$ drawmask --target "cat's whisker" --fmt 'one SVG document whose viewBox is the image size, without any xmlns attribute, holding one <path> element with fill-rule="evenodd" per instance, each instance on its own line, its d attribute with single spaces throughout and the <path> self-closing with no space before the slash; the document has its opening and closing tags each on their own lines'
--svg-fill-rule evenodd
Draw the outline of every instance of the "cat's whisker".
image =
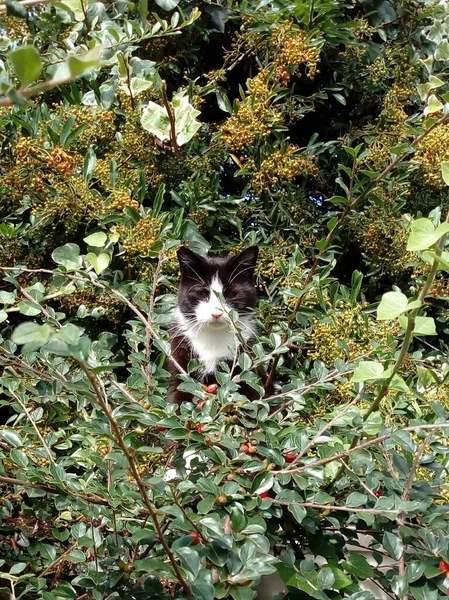
<svg viewBox="0 0 449 600">
<path fill-rule="evenodd" d="M 254 266 L 252 265 L 249 266 L 243 269 L 237 271 L 233 278 L 232 276 L 236 269 L 232 272 L 229 280 L 229 284 L 231 284 L 237 277 L 246 272 L 254 269 Z"/>
</svg>

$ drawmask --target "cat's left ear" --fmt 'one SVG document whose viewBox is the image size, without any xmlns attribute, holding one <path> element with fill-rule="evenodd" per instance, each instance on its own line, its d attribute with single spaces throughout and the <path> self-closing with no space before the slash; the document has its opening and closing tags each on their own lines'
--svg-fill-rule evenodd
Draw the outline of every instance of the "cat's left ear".
<svg viewBox="0 0 449 600">
<path fill-rule="evenodd" d="M 256 265 L 259 250 L 257 246 L 253 246 L 246 249 L 237 255 L 233 259 L 235 264 L 237 268 L 237 275 L 244 275 L 249 278 L 253 276 Z"/>
</svg>

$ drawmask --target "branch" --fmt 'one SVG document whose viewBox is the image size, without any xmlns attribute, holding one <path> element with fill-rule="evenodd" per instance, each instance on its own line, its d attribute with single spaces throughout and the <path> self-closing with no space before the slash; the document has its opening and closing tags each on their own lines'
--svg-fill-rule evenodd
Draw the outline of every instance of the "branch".
<svg viewBox="0 0 449 600">
<path fill-rule="evenodd" d="M 291 469 L 290 465 L 284 469 L 272 471 L 274 473 L 298 473 L 303 472 L 315 467 L 322 466 L 334 461 L 346 458 L 350 455 L 355 452 L 377 444 L 380 444 L 386 440 L 391 438 L 395 431 L 407 431 L 412 432 L 422 430 L 435 430 L 449 428 L 449 423 L 442 423 L 438 424 L 425 424 L 408 427 L 393 431 L 368 441 L 332 456 L 308 463 L 300 467 Z"/>
<path fill-rule="evenodd" d="M 158 538 L 164 549 L 169 559 L 178 580 L 185 592 L 190 596 L 192 592 L 190 586 L 183 576 L 177 563 L 173 553 L 167 543 L 157 517 L 157 512 L 150 501 L 147 492 L 146 487 L 141 478 L 136 464 L 134 458 L 130 452 L 123 439 L 118 425 L 111 413 L 98 387 L 96 377 L 89 370 L 84 363 L 79 361 L 79 365 L 89 380 L 94 390 L 98 403 L 103 411 L 109 422 L 116 441 L 129 463 L 130 469 L 139 489 L 143 501 L 153 522 Z"/>
<path fill-rule="evenodd" d="M 63 495 L 61 494 L 66 494 L 93 504 L 98 504 L 112 508 L 109 501 L 95 494 L 83 494 L 70 491 L 71 490 L 57 488 L 56 486 L 38 483 L 32 483 L 28 481 L 20 480 L 15 478 L 0 476 L 0 483 L 4 483 L 10 485 L 14 485 L 25 488 L 32 488 L 44 490 L 49 493 Z"/>
<path fill-rule="evenodd" d="M 273 503 L 285 506 L 293 505 L 316 509 L 334 511 L 354 512 L 356 513 L 361 512 L 375 514 L 393 513 L 396 514 L 400 512 L 397 508 L 396 510 L 390 509 L 386 510 L 380 509 L 376 509 L 358 508 L 342 506 L 319 504 L 312 502 L 295 502 L 281 501 L 274 499 L 272 501 Z"/>
<path fill-rule="evenodd" d="M 176 137 L 175 116 L 171 106 L 168 100 L 167 93 L 167 86 L 165 81 L 162 81 L 162 86 L 161 84 L 163 103 L 165 108 L 167 112 L 170 123 L 170 139 L 172 147 L 175 152 L 179 152 L 179 148 Z"/>
<path fill-rule="evenodd" d="M 22 6 L 34 6 L 50 4 L 54 0 L 23 0 L 17 3 L 21 5 Z M 5 4 L 0 4 L 0 12 L 6 12 L 7 10 L 7 5 Z"/>
</svg>

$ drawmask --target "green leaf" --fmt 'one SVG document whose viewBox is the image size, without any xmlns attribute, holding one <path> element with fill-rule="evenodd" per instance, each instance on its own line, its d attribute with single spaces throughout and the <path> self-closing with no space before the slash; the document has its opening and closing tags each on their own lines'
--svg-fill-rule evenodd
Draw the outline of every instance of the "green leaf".
<svg viewBox="0 0 449 600">
<path fill-rule="evenodd" d="M 8 58 L 12 62 L 16 75 L 23 87 L 27 86 L 36 80 L 40 75 L 42 68 L 42 62 L 38 51 L 34 45 L 28 45 L 17 48 L 8 54 Z"/>
<path fill-rule="evenodd" d="M 353 374 L 352 381 L 357 382 L 362 382 L 366 381 L 375 380 L 381 378 L 384 372 L 384 368 L 382 364 L 375 361 L 361 361 L 358 365 Z"/>
<path fill-rule="evenodd" d="M 390 556 L 398 561 L 402 557 L 404 549 L 403 544 L 401 538 L 389 532 L 385 532 L 383 536 L 383 546 Z"/>
<path fill-rule="evenodd" d="M 445 39 L 443 39 L 438 45 L 438 46 L 435 52 L 435 59 L 441 61 L 448 61 L 449 59 L 449 42 Z"/>
<path fill-rule="evenodd" d="M 404 312 L 407 308 L 408 301 L 407 296 L 400 292 L 391 291 L 384 294 L 380 303 L 377 308 L 377 320 L 392 320 Z"/>
<path fill-rule="evenodd" d="M 424 110 L 424 114 L 427 116 L 429 114 L 433 114 L 442 110 L 443 106 L 443 105 L 436 96 L 432 94 L 429 98 L 428 101 L 427 105 Z"/>
<path fill-rule="evenodd" d="M 307 512 L 306 508 L 297 504 L 289 504 L 288 507 L 289 512 L 290 512 L 298 523 L 301 524 L 307 514 Z"/>
<path fill-rule="evenodd" d="M 14 292 L 0 291 L 0 304 L 14 304 L 16 300 L 16 295 Z"/>
<path fill-rule="evenodd" d="M 25 323 L 21 323 L 13 332 L 11 338 L 14 343 L 20 345 L 32 342 L 33 343 L 45 344 L 48 340 L 52 331 L 52 329 L 48 324 L 42 325 L 32 322 L 27 322 Z"/>
<path fill-rule="evenodd" d="M 141 123 L 143 128 L 151 133 L 161 141 L 170 140 L 170 121 L 167 112 L 165 108 L 151 101 L 147 105 L 143 111 L 141 117 Z"/>
<path fill-rule="evenodd" d="M 41 308 L 37 303 L 29 301 L 30 300 L 26 300 L 19 302 L 17 306 L 20 312 L 25 315 L 30 316 L 35 316 L 41 313 Z"/>
<path fill-rule="evenodd" d="M 348 552 L 346 561 L 342 563 L 343 568 L 344 568 L 351 574 L 361 579 L 368 579 L 372 577 L 374 573 L 373 567 L 370 565 L 365 557 L 359 553 L 350 551 Z"/>
<path fill-rule="evenodd" d="M 178 3 L 179 4 L 180 0 L 155 0 L 156 4 L 166 11 L 170 11 L 177 7 Z"/>
<path fill-rule="evenodd" d="M 317 581 L 318 586 L 320 590 L 327 589 L 332 589 L 334 585 L 335 581 L 335 576 L 331 568 L 326 566 L 326 567 L 321 568 L 318 574 Z"/>
<path fill-rule="evenodd" d="M 200 600 L 212 600 L 215 598 L 214 589 L 213 585 L 207 581 L 197 581 L 191 585 L 194 598 Z"/>
<path fill-rule="evenodd" d="M 86 557 L 83 551 L 76 549 L 74 550 L 73 550 L 67 555 L 66 560 L 73 563 L 85 563 L 86 561 Z"/>
<path fill-rule="evenodd" d="M 416 335 L 437 335 L 436 329 L 435 320 L 431 317 L 416 316 L 415 325 L 413 332 Z"/>
<path fill-rule="evenodd" d="M 87 71 L 100 66 L 101 47 L 96 47 L 84 54 L 76 55 L 71 55 L 67 60 L 67 64 L 71 78 L 76 78 L 82 75 L 85 75 Z"/>
<path fill-rule="evenodd" d="M 23 19 L 27 19 L 28 15 L 26 8 L 22 4 L 22 3 L 15 0 L 6 0 L 6 15 Z"/>
<path fill-rule="evenodd" d="M 83 175 L 86 182 L 89 180 L 94 170 L 96 163 L 96 155 L 93 146 L 90 146 L 87 151 L 85 156 L 83 168 Z"/>
<path fill-rule="evenodd" d="M 347 497 L 346 501 L 346 505 L 349 507 L 358 507 L 363 505 L 367 503 L 368 498 L 366 494 L 364 494 L 357 492 L 353 492 Z"/>
<path fill-rule="evenodd" d="M 95 247 L 104 247 L 108 238 L 107 239 L 107 235 L 103 232 L 96 232 L 84 238 L 83 239 L 84 242 L 90 246 Z"/>
<path fill-rule="evenodd" d="M 421 218 L 414 221 L 412 224 L 407 246 L 407 250 L 411 251 L 426 250 L 435 244 L 443 235 L 449 231 L 449 223 L 443 223 L 435 230 L 433 223 L 430 219 Z"/>
<path fill-rule="evenodd" d="M 16 432 L 12 430 L 1 430 L 0 428 L 0 437 L 4 439 L 9 445 L 17 448 L 23 446 L 23 441 L 20 435 Z"/>
<path fill-rule="evenodd" d="M 109 254 L 105 253 L 101 253 L 97 255 L 93 253 L 88 253 L 86 257 L 88 261 L 92 266 L 97 274 L 101 273 L 109 266 L 111 258 Z"/>
<path fill-rule="evenodd" d="M 58 264 L 64 266 L 67 271 L 72 271 L 76 270 L 80 268 L 82 264 L 82 260 L 80 254 L 80 249 L 78 245 L 73 243 L 68 243 L 63 246 L 56 248 L 52 253 L 52 259 Z"/>
<path fill-rule="evenodd" d="M 29 464 L 29 460 L 26 454 L 21 450 L 17 448 L 15 448 L 10 451 L 10 457 L 13 462 L 21 466 L 21 467 L 25 467 Z"/>
<path fill-rule="evenodd" d="M 274 476 L 272 472 L 268 471 L 264 472 L 258 474 L 255 478 L 253 482 L 252 489 L 252 494 L 260 494 L 269 490 L 272 488 L 274 480 Z"/>
<path fill-rule="evenodd" d="M 449 162 L 442 162 L 441 164 L 441 168 L 442 176 L 444 183 L 449 186 Z"/>
<path fill-rule="evenodd" d="M 25 562 L 19 562 L 14 564 L 13 565 L 8 573 L 15 575 L 16 575 L 24 571 L 27 566 L 27 563 Z"/>
<path fill-rule="evenodd" d="M 142 21 L 144 21 L 147 19 L 148 11 L 148 0 L 138 0 L 139 11 L 139 15 Z"/>
</svg>

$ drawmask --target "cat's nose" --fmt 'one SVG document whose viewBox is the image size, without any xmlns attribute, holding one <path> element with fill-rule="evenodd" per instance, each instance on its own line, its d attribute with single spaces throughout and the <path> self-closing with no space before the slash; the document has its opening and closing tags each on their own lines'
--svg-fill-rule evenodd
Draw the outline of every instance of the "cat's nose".
<svg viewBox="0 0 449 600">
<path fill-rule="evenodd" d="M 218 309 L 215 309 L 215 310 L 211 312 L 212 317 L 213 317 L 218 320 L 222 315 L 223 313 L 223 311 Z"/>
</svg>

